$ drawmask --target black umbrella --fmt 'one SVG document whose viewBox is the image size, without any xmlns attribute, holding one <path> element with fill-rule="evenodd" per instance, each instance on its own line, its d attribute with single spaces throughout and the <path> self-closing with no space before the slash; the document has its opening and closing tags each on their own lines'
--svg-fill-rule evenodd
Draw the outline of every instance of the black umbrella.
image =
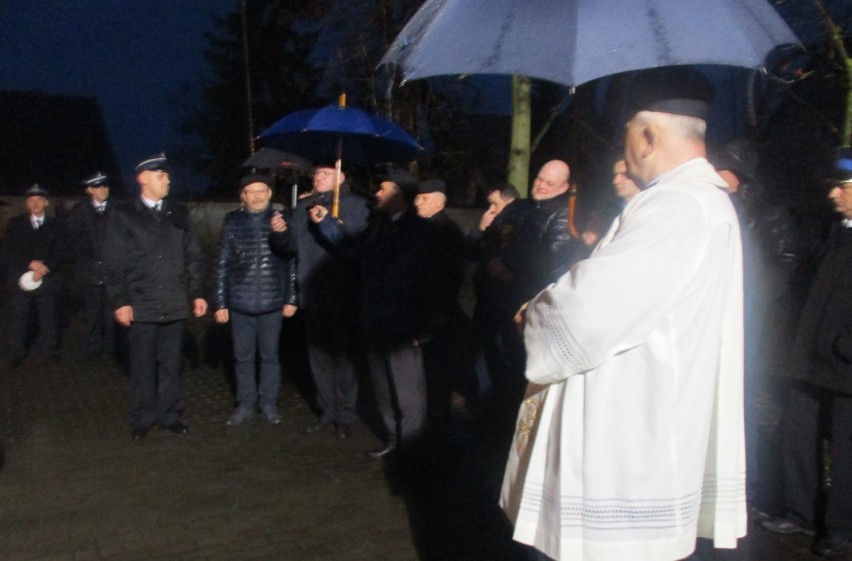
<svg viewBox="0 0 852 561">
<path fill-rule="evenodd" d="M 310 161 L 302 157 L 275 149 L 271 148 L 262 148 L 250 156 L 243 162 L 241 167 L 268 170 L 285 169 L 299 171 L 309 171 L 313 167 Z"/>
</svg>

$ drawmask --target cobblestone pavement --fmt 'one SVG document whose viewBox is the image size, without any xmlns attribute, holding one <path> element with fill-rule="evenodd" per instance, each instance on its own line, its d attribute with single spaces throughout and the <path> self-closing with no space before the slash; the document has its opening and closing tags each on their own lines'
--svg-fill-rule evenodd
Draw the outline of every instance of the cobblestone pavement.
<svg viewBox="0 0 852 561">
<path fill-rule="evenodd" d="M 495 503 L 504 453 L 489 437 L 492 426 L 457 419 L 445 437 L 426 444 L 420 455 L 389 467 L 362 457 L 360 453 L 378 442 L 362 424 L 349 440 L 338 441 L 331 433 L 306 435 L 301 430 L 315 418 L 301 394 L 299 374 L 291 372 L 281 391 L 280 408 L 285 420 L 281 426 L 270 426 L 259 416 L 236 428 L 223 425 L 232 407 L 232 394 L 225 367 L 202 363 L 184 373 L 185 420 L 191 427 L 190 436 L 180 436 L 154 429 L 142 443 L 131 443 L 126 418 L 125 377 L 116 363 L 105 358 L 91 363 L 74 360 L 73 342 L 66 342 L 63 363 L 40 363 L 31 358 L 17 368 L 0 370 L 0 440 L 7 458 L 0 474 L 0 561 L 165 560 L 269 560 L 386 561 L 423 559 L 488 561 L 537 559 L 528 550 L 511 542 L 508 529 Z M 712 554 L 701 559 L 766 561 L 811 559 L 806 538 L 778 538 L 753 527 L 737 551 Z"/>
</svg>

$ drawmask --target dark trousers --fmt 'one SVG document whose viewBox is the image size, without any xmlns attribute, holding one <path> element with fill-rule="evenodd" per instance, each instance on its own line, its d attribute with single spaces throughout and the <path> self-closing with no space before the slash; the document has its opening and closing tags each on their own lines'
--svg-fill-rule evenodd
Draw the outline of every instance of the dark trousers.
<svg viewBox="0 0 852 561">
<path fill-rule="evenodd" d="M 799 523 L 852 539 L 852 396 L 832 392 L 807 385 L 792 388 L 784 414 L 782 429 L 781 473 L 783 480 L 783 506 Z M 829 450 L 831 485 L 823 495 L 822 475 L 824 462 L 822 443 L 825 436 L 830 438 Z"/>
<path fill-rule="evenodd" d="M 423 345 L 423 358 L 426 375 L 428 398 L 428 414 L 430 423 L 441 423 L 448 419 L 451 411 L 452 393 L 456 392 L 467 400 L 476 401 L 478 386 L 474 373 L 473 346 L 469 323 L 459 309 L 459 314 L 451 317 L 437 329 L 431 340 Z"/>
<path fill-rule="evenodd" d="M 313 310 L 304 310 L 305 329 L 310 367 L 317 394 L 317 402 L 322 412 L 319 420 L 324 423 L 334 423 L 340 426 L 351 426 L 357 419 L 356 407 L 358 392 L 358 387 L 354 364 L 352 358 L 355 323 L 353 315 L 344 312 L 333 312 Z"/>
<path fill-rule="evenodd" d="M 113 310 L 106 293 L 106 287 L 101 285 L 82 285 L 82 289 L 84 300 L 84 353 L 91 355 L 99 354 L 104 351 L 115 353 L 114 324 Z"/>
<path fill-rule="evenodd" d="M 391 349 L 369 349 L 368 354 L 368 362 L 378 407 L 387 435 L 387 443 L 407 444 L 413 441 L 422 431 L 426 421 L 427 411 L 427 392 L 421 347 L 411 344 Z"/>
<path fill-rule="evenodd" d="M 51 292 L 45 293 L 36 290 L 32 294 L 13 287 L 9 302 L 9 315 L 8 319 L 9 341 L 10 348 L 9 359 L 14 360 L 22 360 L 26 354 L 27 335 L 33 309 L 35 309 L 38 325 L 38 334 L 33 349 L 41 358 L 52 358 L 60 356 L 60 352 L 57 321 L 57 295 Z"/>
<path fill-rule="evenodd" d="M 237 387 L 237 402 L 239 407 L 252 410 L 258 404 L 261 408 L 276 405 L 280 386 L 281 373 L 278 353 L 279 341 L 282 323 L 282 315 L 280 310 L 263 314 L 244 314 L 230 310 L 230 317 L 235 359 L 235 375 Z M 256 359 L 259 354 L 260 368 L 256 371 Z"/>
<path fill-rule="evenodd" d="M 157 423 L 166 427 L 179 419 L 183 408 L 180 387 L 180 382 L 184 326 L 184 320 L 166 323 L 132 322 L 130 329 L 130 359 L 129 388 L 131 407 L 131 423 L 134 427 L 147 428 Z"/>
</svg>

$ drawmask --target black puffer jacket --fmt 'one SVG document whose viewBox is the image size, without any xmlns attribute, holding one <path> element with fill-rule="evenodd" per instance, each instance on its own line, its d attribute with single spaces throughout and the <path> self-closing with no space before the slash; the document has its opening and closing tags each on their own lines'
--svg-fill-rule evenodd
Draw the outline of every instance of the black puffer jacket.
<svg viewBox="0 0 852 561">
<path fill-rule="evenodd" d="M 106 250 L 107 292 L 115 309 L 128 305 L 132 306 L 134 321 L 164 323 L 189 318 L 189 299 L 204 298 L 203 277 L 203 254 L 191 229 L 189 208 L 164 198 L 162 211 L 158 214 L 147 208 L 139 197 L 116 205 L 108 221 Z"/>
<path fill-rule="evenodd" d="M 529 199 L 518 200 L 504 209 L 505 215 L 499 224 L 504 245 L 499 254 L 503 263 L 513 275 L 511 286 L 513 308 L 528 300 L 568 271 L 576 261 L 587 256 L 588 250 L 581 241 L 571 237 L 569 219 L 569 194 L 564 194 L 541 201 Z"/>
<path fill-rule="evenodd" d="M 220 237 L 213 301 L 214 310 L 228 309 L 247 314 L 259 314 L 279 310 L 286 304 L 296 304 L 295 285 L 295 270 L 290 259 L 280 257 L 272 251 L 269 241 L 271 231 L 270 223 L 274 210 L 270 207 L 255 214 L 243 209 L 229 212 L 225 217 Z"/>
</svg>

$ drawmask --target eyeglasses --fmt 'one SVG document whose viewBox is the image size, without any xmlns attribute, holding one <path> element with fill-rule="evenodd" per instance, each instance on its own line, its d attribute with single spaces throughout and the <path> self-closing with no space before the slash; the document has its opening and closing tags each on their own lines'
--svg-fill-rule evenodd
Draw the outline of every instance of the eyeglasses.
<svg viewBox="0 0 852 561">
<path fill-rule="evenodd" d="M 268 189 L 265 189 L 261 190 L 244 190 L 243 193 L 247 195 L 256 195 L 265 194 L 270 190 Z"/>
<path fill-rule="evenodd" d="M 319 170 L 314 172 L 314 177 L 320 177 L 318 178 L 327 177 L 333 175 L 335 172 L 331 170 Z"/>
</svg>

